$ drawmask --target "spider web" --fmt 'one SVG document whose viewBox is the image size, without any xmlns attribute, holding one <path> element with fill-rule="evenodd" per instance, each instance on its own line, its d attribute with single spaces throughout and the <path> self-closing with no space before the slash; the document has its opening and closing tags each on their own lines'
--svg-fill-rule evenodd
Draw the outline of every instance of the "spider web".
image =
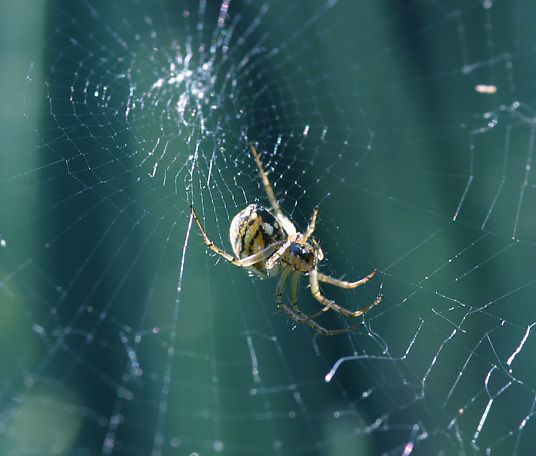
<svg viewBox="0 0 536 456">
<path fill-rule="evenodd" d="M 1 347 L 0 352 L 0 448 L 5 455 L 176 455 L 529 454 L 535 445 L 534 310 L 536 225 L 533 161 L 534 139 L 534 6 L 529 1 L 319 1 L 304 2 L 113 0 L 36 3 L 35 9 L 7 4 L 3 61 L 7 73 L 2 92 L 2 142 L 0 244 Z M 194 204 L 211 239 L 229 252 L 229 220 L 251 201 L 268 205 L 249 146 L 256 142 L 279 202 L 300 229 L 304 229 L 315 205 L 320 214 L 315 234 L 327 256 L 319 268 L 325 273 L 354 280 L 377 268 L 377 278 L 354 291 L 323 286 L 323 292 L 348 309 L 364 307 L 381 292 L 386 299 L 362 318 L 356 332 L 325 338 L 276 311 L 273 280 L 253 280 L 243 271 L 207 254 L 188 210 Z M 319 309 L 303 279 L 299 307 L 309 314 Z M 333 329 L 352 323 L 329 311 L 318 321 Z"/>
</svg>

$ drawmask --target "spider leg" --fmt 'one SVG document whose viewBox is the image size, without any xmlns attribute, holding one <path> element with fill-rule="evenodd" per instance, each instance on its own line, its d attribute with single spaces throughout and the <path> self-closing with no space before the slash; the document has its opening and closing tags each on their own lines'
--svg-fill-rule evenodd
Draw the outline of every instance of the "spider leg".
<svg viewBox="0 0 536 456">
<path fill-rule="evenodd" d="M 299 292 L 299 282 L 301 277 L 300 273 L 295 272 L 292 276 L 290 286 L 290 302 L 292 307 L 295 308 L 297 307 Z"/>
<path fill-rule="evenodd" d="M 351 311 L 336 304 L 334 301 L 327 298 L 321 294 L 319 286 L 319 278 L 316 269 L 309 272 L 311 291 L 314 298 L 324 306 L 323 310 L 324 312 L 331 309 L 347 317 L 354 318 L 358 317 L 364 314 L 372 308 L 382 302 L 384 296 L 380 295 L 370 305 L 362 309 L 355 311 Z"/>
<path fill-rule="evenodd" d="M 307 241 L 314 231 L 316 226 L 316 220 L 318 213 L 318 207 L 315 207 L 308 226 L 303 236 L 304 236 L 304 240 Z"/>
<path fill-rule="evenodd" d="M 279 308 L 283 305 L 282 298 L 285 286 L 291 271 L 289 268 L 282 268 L 280 276 L 278 283 L 276 287 L 275 298 L 276 296 L 276 304 Z"/>
<path fill-rule="evenodd" d="M 272 255 L 275 250 L 280 246 L 280 243 L 275 243 L 270 245 L 261 251 L 247 257 L 241 259 L 237 258 L 215 245 L 208 237 L 192 205 L 191 208 L 191 212 L 202 236 L 205 244 L 208 248 L 228 261 L 238 267 L 247 267 L 264 260 Z"/>
<path fill-rule="evenodd" d="M 271 205 L 278 219 L 282 225 L 287 234 L 291 235 L 296 233 L 297 231 L 293 224 L 290 220 L 283 212 L 276 198 L 273 190 L 263 166 L 258 153 L 254 145 L 252 145 L 251 150 L 260 173 L 264 188 Z"/>
<path fill-rule="evenodd" d="M 322 335 L 331 336 L 351 332 L 357 328 L 354 326 L 333 330 L 329 330 L 325 328 L 313 320 L 313 316 L 309 316 L 300 311 L 297 307 L 292 307 L 280 302 L 279 307 L 283 310 L 298 324 L 305 323 L 318 333 Z"/>
<path fill-rule="evenodd" d="M 297 314 L 299 314 L 304 318 L 308 320 L 312 320 L 324 314 L 323 309 L 311 315 L 307 315 L 300 311 L 297 306 L 299 293 L 299 284 L 301 277 L 301 273 L 294 272 L 291 279 L 290 288 L 290 300 L 291 308 L 295 310 Z"/>
<path fill-rule="evenodd" d="M 376 275 L 376 271 L 372 271 L 372 272 L 363 278 L 355 282 L 351 282 L 345 281 L 338 279 L 336 279 L 330 276 L 322 274 L 323 273 L 318 273 L 318 280 L 321 282 L 328 283 L 335 286 L 342 288 L 349 289 L 356 288 L 366 283 L 372 279 Z"/>
<path fill-rule="evenodd" d="M 260 173 L 263 184 L 268 198 L 271 204 L 273 209 L 277 215 L 283 214 L 281 208 L 276 198 L 272 187 L 269 181 L 255 146 L 253 144 L 251 147 L 254 158 Z"/>
<path fill-rule="evenodd" d="M 350 332 L 356 329 L 356 327 L 350 327 L 333 330 L 328 330 L 313 320 L 324 313 L 322 310 L 312 315 L 307 315 L 300 310 L 297 306 L 299 288 L 298 287 L 301 276 L 300 273 L 294 272 L 287 268 L 282 270 L 282 275 L 276 290 L 276 298 L 277 306 L 288 314 L 296 323 L 300 324 L 305 323 L 320 334 L 330 336 Z M 290 279 L 290 296 L 291 306 L 287 305 L 282 302 L 282 294 L 287 281 L 292 272 L 292 276 Z"/>
<path fill-rule="evenodd" d="M 265 267 L 267 271 L 271 270 L 277 262 L 289 247 L 291 243 L 295 241 L 295 237 L 294 236 L 290 236 L 265 263 Z"/>
</svg>

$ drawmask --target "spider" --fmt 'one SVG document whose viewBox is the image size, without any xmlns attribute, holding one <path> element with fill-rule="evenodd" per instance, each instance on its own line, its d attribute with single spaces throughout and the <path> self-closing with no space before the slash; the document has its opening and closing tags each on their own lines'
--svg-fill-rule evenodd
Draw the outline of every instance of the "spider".
<svg viewBox="0 0 536 456">
<path fill-rule="evenodd" d="M 332 330 L 326 329 L 314 320 L 328 310 L 332 310 L 346 317 L 355 318 L 364 314 L 383 300 L 383 296 L 379 295 L 370 305 L 360 310 L 352 311 L 342 307 L 324 296 L 320 290 L 319 281 L 346 289 L 356 288 L 366 283 L 376 275 L 376 270 L 356 282 L 350 282 L 333 278 L 318 271 L 317 267 L 324 257 L 322 249 L 312 235 L 315 230 L 318 208 L 314 209 L 305 233 L 299 232 L 291 221 L 283 212 L 276 198 L 255 146 L 251 146 L 251 150 L 260 174 L 267 197 L 271 205 L 271 210 L 257 204 L 250 204 L 233 218 L 230 227 L 230 239 L 235 257 L 218 247 L 209 239 L 192 205 L 191 212 L 207 247 L 234 265 L 245 268 L 263 278 L 280 275 L 275 293 L 276 303 L 279 309 L 284 310 L 296 323 L 305 323 L 321 335 L 334 335 L 354 331 L 355 326 Z M 308 316 L 298 308 L 299 281 L 302 274 L 308 275 L 312 295 L 323 307 L 320 311 Z M 290 280 L 290 305 L 283 303 L 283 291 Z"/>
</svg>

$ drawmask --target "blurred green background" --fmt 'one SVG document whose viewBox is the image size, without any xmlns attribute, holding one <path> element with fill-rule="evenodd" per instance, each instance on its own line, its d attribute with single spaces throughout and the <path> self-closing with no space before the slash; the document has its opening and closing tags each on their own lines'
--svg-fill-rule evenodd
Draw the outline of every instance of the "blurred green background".
<svg viewBox="0 0 536 456">
<path fill-rule="evenodd" d="M 470 454 L 529 455 L 534 446 L 534 304 L 536 222 L 533 168 L 534 130 L 534 6 L 531 2 L 431 1 L 365 1 L 231 2 L 226 17 L 219 2 L 157 1 L 0 1 L 1 120 L 0 215 L 0 454 L 11 455 L 231 455 Z M 212 240 L 229 251 L 228 226 L 233 215 L 255 199 L 267 205 L 247 144 L 257 141 L 282 207 L 303 230 L 314 206 L 321 207 L 317 235 L 327 256 L 321 271 L 353 279 L 377 269 L 379 277 L 362 289 L 347 291 L 324 287 L 325 293 L 347 308 L 366 306 L 381 290 L 385 301 L 366 315 L 356 333 L 329 338 L 295 326 L 274 308 L 274 281 L 252 280 L 246 273 L 207 255 L 189 215 L 189 203 L 194 203 Z M 303 280 L 300 304 L 306 312 L 317 308 Z M 338 359 L 349 356 L 330 383 L 323 380 Z M 321 322 L 331 329 L 348 323 L 329 314 Z M 498 88 L 495 94 L 478 93 L 480 83 Z"/>
</svg>

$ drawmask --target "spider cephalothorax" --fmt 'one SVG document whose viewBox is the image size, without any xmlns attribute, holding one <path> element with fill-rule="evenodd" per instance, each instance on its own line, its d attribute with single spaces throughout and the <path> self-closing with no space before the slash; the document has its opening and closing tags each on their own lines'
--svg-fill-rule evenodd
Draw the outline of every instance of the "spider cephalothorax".
<svg viewBox="0 0 536 456">
<path fill-rule="evenodd" d="M 246 268 L 262 277 L 273 277 L 279 273 L 280 277 L 276 290 L 276 302 L 279 308 L 285 311 L 298 323 L 305 323 L 321 334 L 330 335 L 351 331 L 353 327 L 329 331 L 313 320 L 330 309 L 348 317 L 354 318 L 364 314 L 371 308 L 382 301 L 382 295 L 378 296 L 369 306 L 354 312 L 339 306 L 333 301 L 323 296 L 320 291 L 319 281 L 346 289 L 355 288 L 367 282 L 375 276 L 375 271 L 355 282 L 349 282 L 333 278 L 317 271 L 317 266 L 323 258 L 323 252 L 316 240 L 312 236 L 315 229 L 318 209 L 314 210 L 305 233 L 299 233 L 288 217 L 283 213 L 274 193 L 255 147 L 251 148 L 268 198 L 272 206 L 271 210 L 257 204 L 250 204 L 233 218 L 230 228 L 230 239 L 235 257 L 214 245 L 207 236 L 195 211 L 191 206 L 192 214 L 208 248 L 235 265 Z M 324 306 L 320 311 L 312 315 L 306 315 L 297 306 L 299 280 L 302 274 L 308 274 L 311 292 L 314 298 Z M 283 302 L 283 290 L 290 279 L 290 306 Z"/>
<path fill-rule="evenodd" d="M 305 241 L 301 242 L 291 242 L 286 252 L 281 257 L 280 261 L 297 272 L 307 273 L 316 268 L 319 261 L 323 258 L 323 254 L 319 247 L 316 247 Z"/>
</svg>

